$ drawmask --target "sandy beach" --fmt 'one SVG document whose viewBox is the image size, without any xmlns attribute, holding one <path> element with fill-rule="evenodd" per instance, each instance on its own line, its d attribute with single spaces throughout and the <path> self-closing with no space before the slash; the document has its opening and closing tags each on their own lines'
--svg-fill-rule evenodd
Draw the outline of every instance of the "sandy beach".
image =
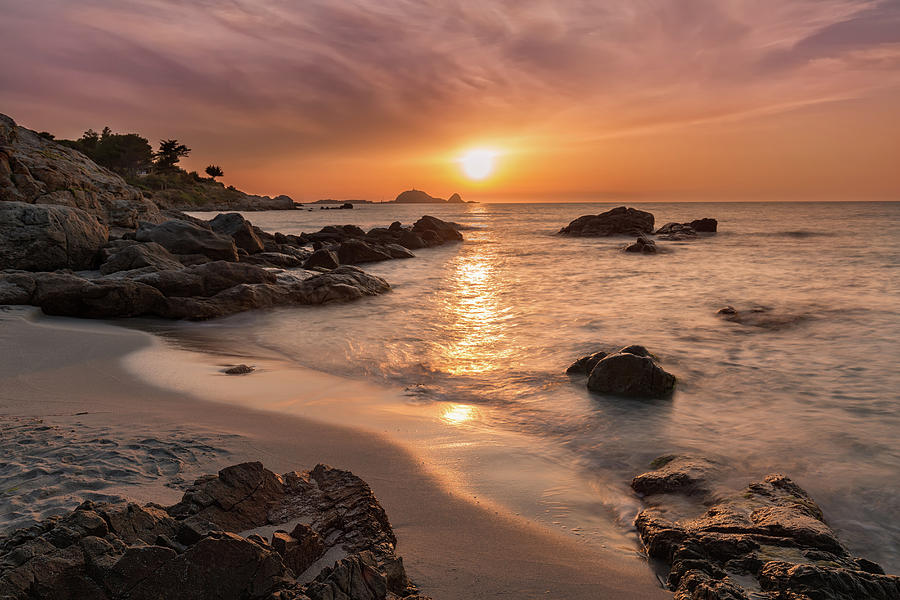
<svg viewBox="0 0 900 600">
<path fill-rule="evenodd" d="M 3 313 L 0 334 L 5 359 L 0 366 L 0 409 L 3 431 L 3 454 L 9 457 L 2 471 L 4 521 L 18 523 L 71 509 L 84 498 L 103 499 L 120 496 L 163 503 L 178 501 L 183 486 L 195 477 L 237 462 L 259 460 L 276 472 L 309 468 L 321 462 L 353 471 L 369 483 L 392 521 L 409 574 L 424 592 L 438 599 L 469 598 L 669 598 L 669 593 L 661 589 L 646 562 L 603 550 L 490 506 L 467 499 L 411 452 L 373 433 L 271 412 L 217 402 L 214 390 L 205 395 L 195 389 L 189 394 L 147 384 L 122 363 L 144 351 L 165 352 L 164 346 L 147 334 L 105 324 L 43 317 L 34 311 L 14 309 Z M 309 381 L 312 391 L 323 383 Z"/>
</svg>

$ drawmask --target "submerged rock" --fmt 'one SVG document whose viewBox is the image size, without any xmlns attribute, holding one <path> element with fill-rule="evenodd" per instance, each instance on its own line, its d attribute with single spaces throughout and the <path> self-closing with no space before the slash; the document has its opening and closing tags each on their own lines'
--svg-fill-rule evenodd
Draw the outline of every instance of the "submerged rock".
<svg viewBox="0 0 900 600">
<path fill-rule="evenodd" d="M 93 600 L 183 598 L 194 600 L 316 600 L 320 599 L 377 600 L 400 597 L 421 598 L 405 573 L 402 561 L 395 553 L 396 540 L 385 513 L 366 484 L 351 473 L 321 465 L 309 471 L 277 475 L 255 463 L 246 463 L 221 470 L 218 475 L 200 478 L 178 504 L 165 509 L 154 505 L 85 503 L 64 517 L 51 519 L 0 538 L 0 597 L 11 600 L 75 598 Z M 245 530 L 274 527 L 270 540 Z M 335 557 L 328 566 L 314 567 L 328 551 Z M 288 529 L 278 529 L 278 525 L 299 522 Z"/>
<path fill-rule="evenodd" d="M 621 206 L 597 215 L 588 215 L 580 217 L 560 230 L 560 234 L 583 237 L 603 237 L 615 235 L 636 235 L 653 233 L 654 217 L 651 213 L 628 207 Z"/>
<path fill-rule="evenodd" d="M 747 308 L 738 309 L 733 306 L 729 305 L 718 310 L 716 314 L 725 321 L 731 322 L 750 327 L 769 330 L 778 330 L 793 326 L 810 319 L 812 315 L 807 312 L 798 312 L 789 310 L 783 311 L 777 310 L 772 307 L 758 305 Z"/>
<path fill-rule="evenodd" d="M 900 577 L 886 576 L 873 562 L 850 555 L 824 521 L 821 509 L 804 490 L 783 475 L 769 475 L 761 482 L 752 483 L 742 492 L 720 498 L 714 497 L 707 489 L 708 477 L 719 468 L 716 464 L 701 458 L 666 456 L 654 461 L 655 470 L 636 477 L 631 485 L 652 505 L 639 513 L 634 523 L 649 555 L 671 565 L 666 585 L 676 593 L 675 598 L 714 600 L 756 599 L 761 600 L 851 600 L 859 598 L 900 598 Z M 692 495 L 696 502 L 692 506 L 669 498 L 675 493 Z M 755 585 L 748 584 L 748 577 L 755 581 Z"/>
<path fill-rule="evenodd" d="M 255 368 L 244 364 L 240 364 L 226 369 L 222 372 L 229 375 L 242 375 L 251 373 L 255 371 Z"/>
</svg>

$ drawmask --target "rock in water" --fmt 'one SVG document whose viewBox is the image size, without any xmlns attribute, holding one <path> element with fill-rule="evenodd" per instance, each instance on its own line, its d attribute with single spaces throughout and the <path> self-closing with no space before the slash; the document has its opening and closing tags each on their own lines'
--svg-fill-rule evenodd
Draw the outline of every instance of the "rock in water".
<svg viewBox="0 0 900 600">
<path fill-rule="evenodd" d="M 717 232 L 717 220 L 713 218 L 703 218 L 690 222 L 688 225 L 698 232 Z"/>
<path fill-rule="evenodd" d="M 229 375 L 242 375 L 251 373 L 255 371 L 255 368 L 244 364 L 240 364 L 226 369 L 222 372 Z"/>
<path fill-rule="evenodd" d="M 580 375 L 589 375 L 596 365 L 601 360 L 606 357 L 608 353 L 601 351 L 580 358 L 570 365 L 567 370 L 567 374 Z"/>
<path fill-rule="evenodd" d="M 427 242 L 425 234 L 430 234 L 429 237 L 436 238 L 435 240 L 439 243 L 450 241 L 463 241 L 463 236 L 454 225 L 431 216 L 426 215 L 422 217 L 414 223 L 412 231 L 420 235 Z"/>
<path fill-rule="evenodd" d="M 850 555 L 825 522 L 820 508 L 805 491 L 783 475 L 768 475 L 763 482 L 752 483 L 743 492 L 722 498 L 715 498 L 705 490 L 706 478 L 715 467 L 710 461 L 681 457 L 663 457 L 655 461 L 660 468 L 634 478 L 633 487 L 647 496 L 652 505 L 639 513 L 634 523 L 649 555 L 671 565 L 666 584 L 678 598 L 712 600 L 819 600 L 843 600 L 900 598 L 900 577 L 888 576 L 873 562 Z M 669 496 L 675 493 L 700 495 L 691 510 L 684 500 L 672 501 Z"/>
<path fill-rule="evenodd" d="M 620 352 L 601 359 L 590 373 L 587 384 L 588 389 L 595 392 L 633 397 L 650 398 L 660 398 L 670 395 L 674 390 L 676 377 L 664 370 L 649 356 L 640 356 L 625 352 Z"/>
<path fill-rule="evenodd" d="M 10 600 L 52 600 L 73 598 L 96 600 L 154 600 L 176 598 L 195 600 L 334 600 L 383 600 L 396 597 L 421 598 L 407 577 L 400 557 L 395 554 L 396 540 L 387 517 L 366 483 L 348 472 L 321 465 L 309 471 L 277 475 L 255 463 L 243 463 L 197 480 L 178 504 L 165 509 L 153 505 L 84 503 L 72 512 L 0 538 L 0 597 Z M 329 550 L 337 561 L 315 573 L 307 570 Z M 275 527 L 270 540 L 243 530 Z M 277 525 L 301 521 L 288 532 Z"/>
<path fill-rule="evenodd" d="M 625 252 L 633 253 L 654 254 L 658 251 L 656 243 L 648 238 L 642 236 L 637 238 L 635 242 L 624 248 Z"/>
<path fill-rule="evenodd" d="M 0 269 L 17 269 L 33 271 L 50 271 L 58 269 L 89 269 L 93 267 L 101 247 L 107 245 L 108 229 L 98 221 L 96 217 L 76 208 L 61 206 L 27 204 L 22 202 L 0 202 Z"/>
<path fill-rule="evenodd" d="M 603 237 L 615 235 L 631 235 L 638 236 L 642 234 L 648 234 L 653 233 L 654 217 L 651 213 L 628 207 L 621 206 L 598 215 L 588 215 L 580 217 L 560 230 L 560 234 L 582 237 Z"/>
<path fill-rule="evenodd" d="M 349 239 L 341 243 L 338 248 L 337 255 L 341 264 L 346 265 L 358 264 L 388 260 L 392 258 L 390 254 L 361 240 L 355 239 Z"/>
<path fill-rule="evenodd" d="M 323 248 L 315 251 L 313 253 L 306 261 L 304 265 L 304 269 L 312 269 L 316 268 L 329 269 L 333 269 L 338 267 L 340 263 L 336 254 L 329 250 Z"/>
</svg>

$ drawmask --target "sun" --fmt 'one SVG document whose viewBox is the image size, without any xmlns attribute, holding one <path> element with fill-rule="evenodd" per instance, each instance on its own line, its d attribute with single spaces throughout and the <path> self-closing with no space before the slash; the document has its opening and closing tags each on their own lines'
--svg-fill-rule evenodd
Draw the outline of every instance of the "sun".
<svg viewBox="0 0 900 600">
<path fill-rule="evenodd" d="M 484 148 L 477 148 L 468 151 L 460 157 L 459 162 L 463 173 L 469 178 L 473 180 L 482 180 L 488 177 L 494 171 L 495 161 L 498 152 Z"/>
</svg>

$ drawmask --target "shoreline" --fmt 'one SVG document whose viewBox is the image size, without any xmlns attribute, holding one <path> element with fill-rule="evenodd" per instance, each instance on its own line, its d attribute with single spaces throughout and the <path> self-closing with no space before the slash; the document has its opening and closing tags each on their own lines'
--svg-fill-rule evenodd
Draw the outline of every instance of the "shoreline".
<svg viewBox="0 0 900 600">
<path fill-rule="evenodd" d="M 388 514 L 399 539 L 398 553 L 404 557 L 408 572 L 423 592 L 438 599 L 550 597 L 579 598 L 671 598 L 658 584 L 647 562 L 601 549 L 484 504 L 476 504 L 448 490 L 448 485 L 408 450 L 370 432 L 213 401 L 208 395 L 178 393 L 140 380 L 120 360 L 151 348 L 162 352 L 152 335 L 108 324 L 35 317 L 36 311 L 13 310 L 3 314 L 0 339 L 7 348 L 16 348 L 0 368 L 0 415 L 10 417 L 46 419 L 46 424 L 77 433 L 82 427 L 103 432 L 105 442 L 149 431 L 172 435 L 163 442 L 209 438 L 218 449 L 199 454 L 185 469 L 184 479 L 245 460 L 259 460 L 274 472 L 310 468 L 320 462 L 350 470 L 368 482 Z M 128 495 L 142 501 L 164 502 L 178 499 L 182 491 L 166 486 L 159 480 L 119 483 L 104 491 Z"/>
</svg>

